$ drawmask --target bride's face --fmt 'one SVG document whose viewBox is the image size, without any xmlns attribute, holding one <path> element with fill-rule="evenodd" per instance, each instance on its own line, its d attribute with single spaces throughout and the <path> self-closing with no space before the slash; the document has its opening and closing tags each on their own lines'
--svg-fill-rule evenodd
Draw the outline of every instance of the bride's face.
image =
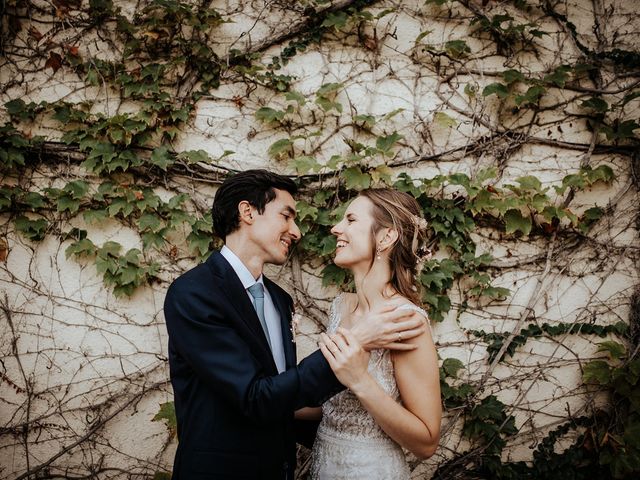
<svg viewBox="0 0 640 480">
<path fill-rule="evenodd" d="M 372 214 L 372 209 L 373 205 L 369 199 L 365 197 L 357 197 L 349 206 L 346 211 L 342 220 L 331 229 L 331 233 L 337 237 L 337 245 L 334 263 L 340 267 L 353 269 L 357 265 L 362 264 L 369 268 L 373 257 L 372 230 L 374 220 Z"/>
</svg>

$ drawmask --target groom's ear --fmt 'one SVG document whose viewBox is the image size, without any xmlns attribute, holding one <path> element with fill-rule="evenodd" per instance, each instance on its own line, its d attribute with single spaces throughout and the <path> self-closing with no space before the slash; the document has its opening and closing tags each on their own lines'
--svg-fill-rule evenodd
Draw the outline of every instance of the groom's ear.
<svg viewBox="0 0 640 480">
<path fill-rule="evenodd" d="M 241 223 L 245 223 L 251 225 L 254 221 L 254 209 L 248 201 L 244 200 L 238 204 L 238 210 L 239 218 Z"/>
</svg>

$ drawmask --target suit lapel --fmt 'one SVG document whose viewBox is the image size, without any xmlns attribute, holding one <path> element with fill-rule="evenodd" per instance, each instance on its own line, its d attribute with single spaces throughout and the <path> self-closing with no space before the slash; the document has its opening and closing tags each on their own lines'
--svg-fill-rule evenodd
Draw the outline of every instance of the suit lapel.
<svg viewBox="0 0 640 480">
<path fill-rule="evenodd" d="M 231 266 L 219 252 L 214 252 L 207 261 L 212 263 L 220 273 L 222 278 L 222 288 L 228 298 L 230 303 L 236 311 L 241 322 L 245 324 L 255 337 L 262 348 L 261 349 L 265 355 L 262 355 L 263 361 L 268 361 L 268 364 L 275 370 L 277 370 L 273 358 L 265 333 L 262 328 L 256 312 L 250 299 L 239 278 Z"/>
<path fill-rule="evenodd" d="M 296 365 L 296 355 L 291 328 L 291 311 L 284 297 L 278 290 L 274 282 L 265 277 L 263 277 L 265 285 L 268 290 L 280 317 L 280 320 L 286 368 L 290 368 Z"/>
</svg>

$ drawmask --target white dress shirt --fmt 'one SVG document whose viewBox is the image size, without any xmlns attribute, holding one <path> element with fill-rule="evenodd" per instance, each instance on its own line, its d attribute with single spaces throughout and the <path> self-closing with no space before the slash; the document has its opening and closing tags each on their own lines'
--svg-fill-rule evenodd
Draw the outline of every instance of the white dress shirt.
<svg viewBox="0 0 640 480">
<path fill-rule="evenodd" d="M 280 315 L 275 306 L 267 288 L 265 287 L 262 274 L 257 280 L 253 278 L 252 274 L 234 252 L 225 245 L 220 251 L 221 255 L 227 260 L 239 278 L 255 309 L 255 302 L 252 295 L 248 292 L 248 288 L 257 283 L 263 284 L 264 294 L 264 309 L 265 321 L 267 325 L 269 338 L 272 349 L 272 354 L 279 373 L 283 372 L 286 367 L 283 343 Z"/>
</svg>

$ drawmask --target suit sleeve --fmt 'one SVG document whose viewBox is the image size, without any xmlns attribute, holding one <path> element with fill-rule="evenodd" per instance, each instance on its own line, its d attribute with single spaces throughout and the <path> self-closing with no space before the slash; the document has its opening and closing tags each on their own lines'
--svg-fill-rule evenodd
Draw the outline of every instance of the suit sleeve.
<svg viewBox="0 0 640 480">
<path fill-rule="evenodd" d="M 296 409 L 305 406 L 317 406 L 344 388 L 338 381 L 319 350 L 302 360 L 296 367 L 277 375 L 269 376 L 253 355 L 247 343 L 229 321 L 224 319 L 221 308 L 215 308 L 214 300 L 197 289 L 177 288 L 174 283 L 168 291 L 164 306 L 164 312 L 170 340 L 170 346 L 195 374 L 198 380 L 205 383 L 219 395 L 238 408 L 244 416 L 259 423 L 271 423 L 278 422 L 287 417 Z M 189 379 L 173 379 L 179 382 Z"/>
</svg>

